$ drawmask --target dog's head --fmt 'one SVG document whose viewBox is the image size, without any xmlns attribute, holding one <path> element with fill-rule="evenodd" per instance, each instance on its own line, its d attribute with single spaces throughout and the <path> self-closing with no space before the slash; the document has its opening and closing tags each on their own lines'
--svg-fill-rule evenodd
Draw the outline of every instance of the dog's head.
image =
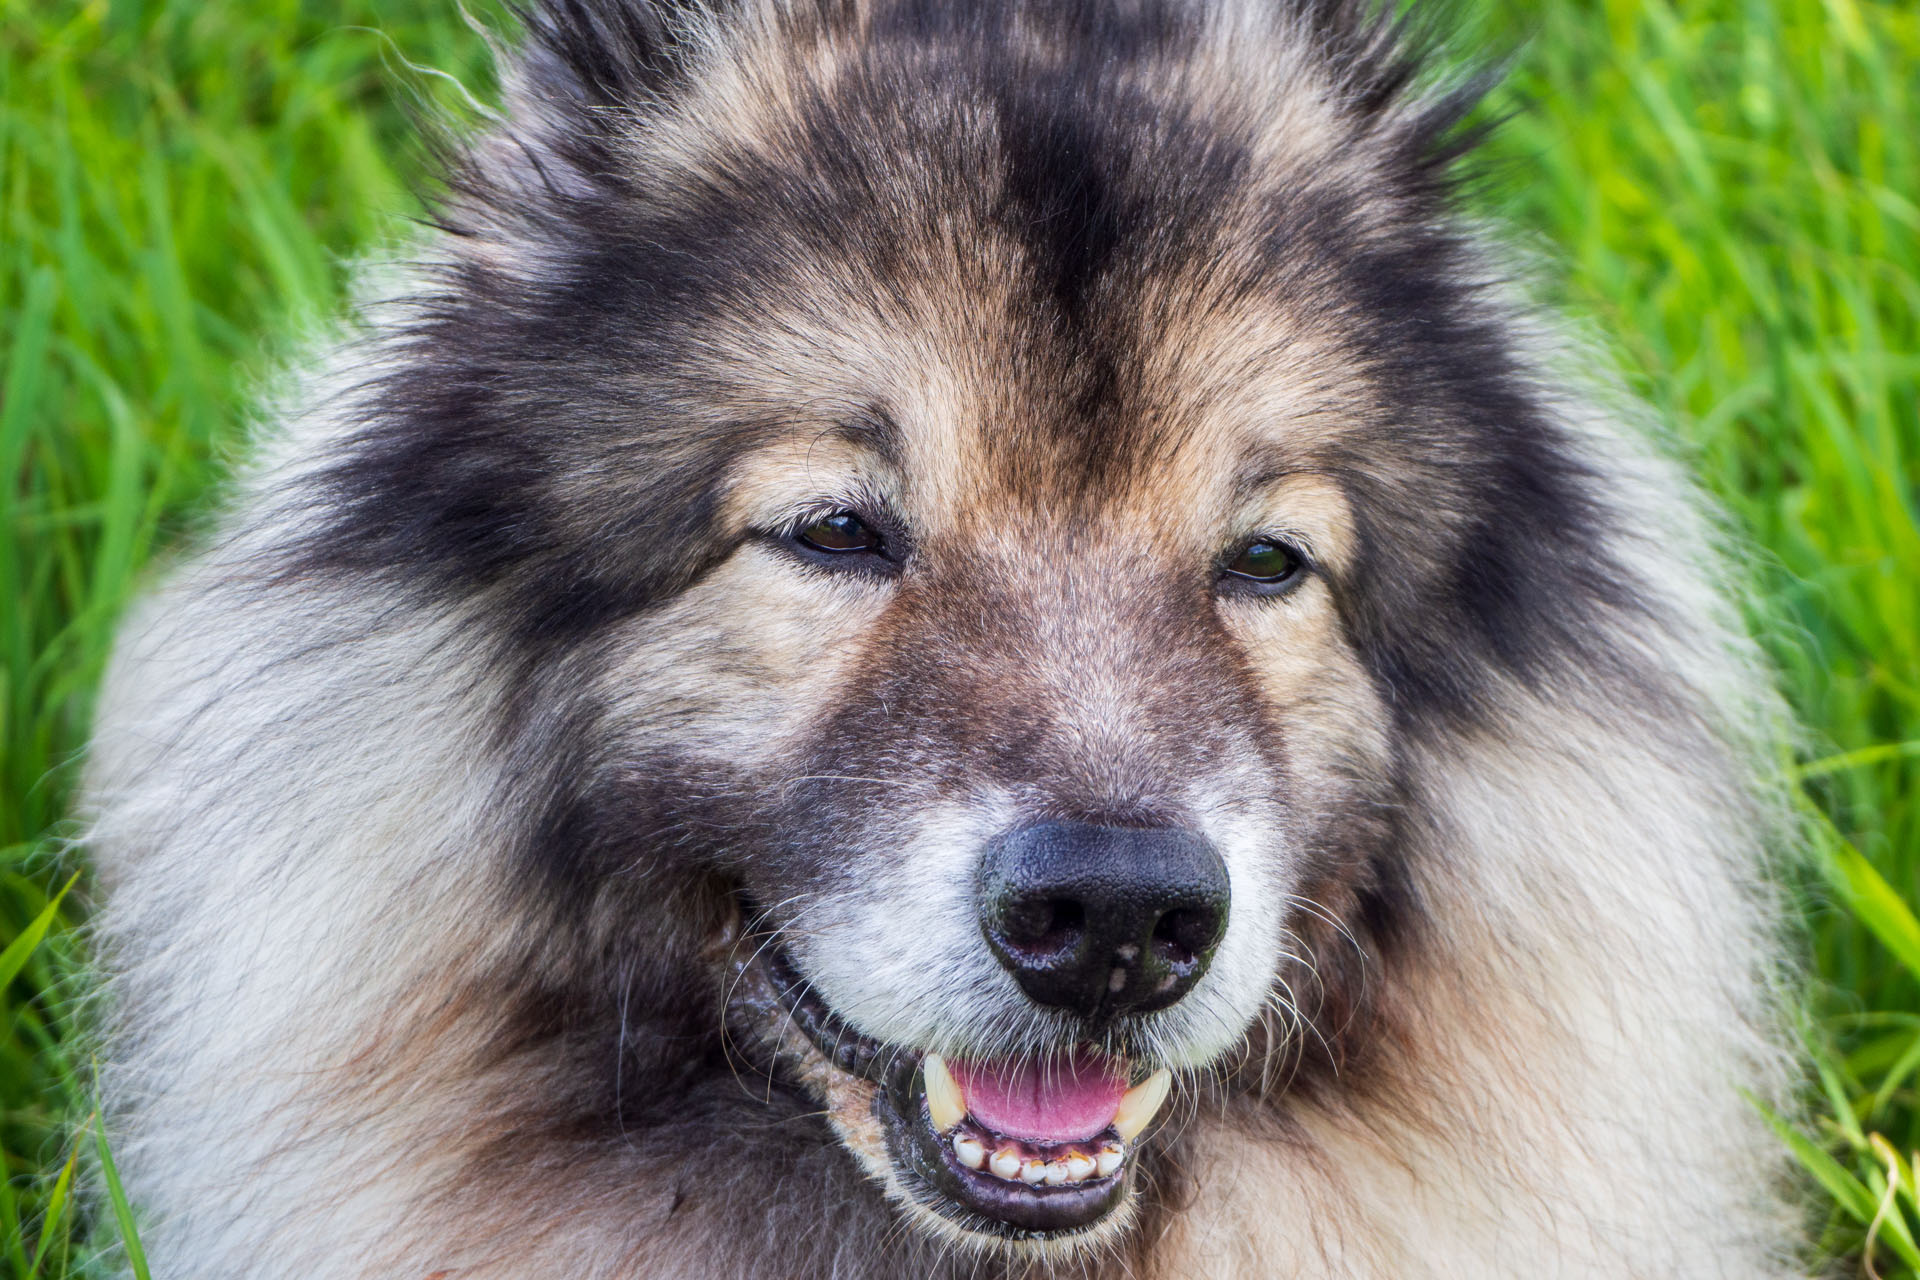
<svg viewBox="0 0 1920 1280">
<path fill-rule="evenodd" d="M 1361 4 L 883 0 L 697 11 L 633 0 L 550 0 L 509 80 L 510 122 L 472 145 L 443 216 L 456 231 L 442 287 L 407 326 L 366 428 L 331 468 L 327 555 L 433 584 L 493 621 L 513 677 L 507 748 L 539 799 L 524 872 L 639 969 L 712 974 L 693 1020 L 824 1108 L 835 1132 L 920 1227 L 982 1247 L 1072 1248 L 1120 1231 L 1154 1154 L 1155 1123 L 1208 1079 L 1273 1091 L 1312 1043 L 1364 1060 L 1369 981 L 1419 927 L 1397 826 L 1396 746 L 1423 725 L 1472 723 L 1478 701 L 1579 640 L 1579 611 L 1608 585 L 1578 474 L 1519 371 L 1480 264 L 1446 212 L 1443 166 L 1466 97 L 1419 97 L 1391 29 Z M 653 999 L 693 998 L 663 979 Z"/>
</svg>

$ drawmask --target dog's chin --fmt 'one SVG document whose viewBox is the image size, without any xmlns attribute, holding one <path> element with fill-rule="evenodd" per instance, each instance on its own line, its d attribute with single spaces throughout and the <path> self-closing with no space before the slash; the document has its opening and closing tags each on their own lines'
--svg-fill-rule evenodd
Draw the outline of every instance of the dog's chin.
<svg viewBox="0 0 1920 1280">
<path fill-rule="evenodd" d="M 1083 1070 L 1094 1082 L 1080 1088 L 1055 1083 L 1055 1090 L 1074 1094 L 1071 1120 L 1063 1124 L 1032 1123 L 1036 1108 L 1024 1108 L 1026 1122 L 993 1126 L 1006 1107 L 971 1106 L 957 1079 L 968 1080 L 968 1069 L 914 1047 L 884 1044 L 855 1032 L 817 997 L 777 946 L 764 946 L 736 972 L 728 1019 L 773 1066 L 821 1102 L 835 1134 L 915 1228 L 950 1245 L 981 1252 L 1055 1258 L 1101 1250 L 1126 1231 L 1133 1220 L 1144 1130 L 1169 1086 L 1168 1076 L 1083 1050 L 1053 1072 Z M 983 1093 L 985 1067 L 969 1083 Z M 1037 1113 L 1045 1120 L 1045 1084 Z"/>
</svg>

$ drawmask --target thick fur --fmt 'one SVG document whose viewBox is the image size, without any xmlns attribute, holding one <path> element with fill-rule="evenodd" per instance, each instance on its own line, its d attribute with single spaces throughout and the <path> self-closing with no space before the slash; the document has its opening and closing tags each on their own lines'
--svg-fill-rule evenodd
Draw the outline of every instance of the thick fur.
<svg viewBox="0 0 1920 1280">
<path fill-rule="evenodd" d="M 128 621 L 101 707 L 88 798 L 114 1025 L 104 1071 L 120 1162 L 158 1275 L 344 1277 L 1755 1277 L 1800 1274 L 1782 1161 L 1752 1102 L 1786 1095 L 1769 870 L 1787 842 L 1772 784 L 1773 699 L 1728 599 L 1709 514 L 1580 349 L 1518 298 L 1507 261 L 1450 204 L 1470 90 L 1422 68 L 1406 31 L 1362 5 L 1316 0 L 546 0 L 507 67 L 504 117 L 453 157 L 437 235 L 277 412 L 215 538 L 171 571 Z M 1050 815 L 1189 823 L 1223 851 L 1235 897 L 1219 959 L 1185 1001 L 1108 1035 L 1112 1046 L 1181 1073 L 1128 1211 L 1086 1241 L 1002 1246 L 954 1227 L 891 1183 L 846 1081 L 793 1062 L 755 1002 L 737 903 L 760 903 L 816 991 L 866 1036 L 921 1050 L 1047 1054 L 1082 1032 L 1022 1001 L 972 925 L 972 862 L 995 831 Z M 839 505 L 875 513 L 901 558 L 856 574 L 805 562 L 782 531 Z M 1220 594 L 1219 558 L 1260 531 L 1310 550 L 1310 573 L 1283 599 Z"/>
</svg>

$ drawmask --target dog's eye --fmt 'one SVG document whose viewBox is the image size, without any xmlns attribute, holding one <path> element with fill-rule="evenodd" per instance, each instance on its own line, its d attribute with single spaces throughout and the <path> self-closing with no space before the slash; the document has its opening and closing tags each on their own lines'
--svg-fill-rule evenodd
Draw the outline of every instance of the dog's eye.
<svg viewBox="0 0 1920 1280">
<path fill-rule="evenodd" d="M 1302 554 L 1284 542 L 1270 538 L 1258 538 L 1244 546 L 1222 571 L 1223 585 L 1260 594 L 1275 594 L 1293 586 L 1301 577 L 1306 566 Z"/>
<path fill-rule="evenodd" d="M 840 511 L 817 519 L 801 527 L 794 535 L 797 541 L 811 549 L 834 554 L 851 553 L 880 553 L 884 547 L 882 537 L 856 515 L 848 511 Z"/>
</svg>

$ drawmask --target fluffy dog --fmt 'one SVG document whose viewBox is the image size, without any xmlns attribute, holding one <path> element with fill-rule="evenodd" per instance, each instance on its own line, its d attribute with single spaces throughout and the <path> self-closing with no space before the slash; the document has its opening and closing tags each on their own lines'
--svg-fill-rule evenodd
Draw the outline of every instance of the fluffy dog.
<svg viewBox="0 0 1920 1280">
<path fill-rule="evenodd" d="M 1402 23 L 1342 0 L 544 0 L 504 68 L 505 111 L 452 157 L 436 233 L 275 414 L 214 538 L 169 572 L 127 624 L 101 708 L 88 796 L 115 1013 L 105 1075 L 123 1172 L 163 1276 L 415 1277 L 1762 1277 L 1792 1274 L 1795 1219 L 1754 1101 L 1785 1096 L 1771 864 L 1787 838 L 1770 770 L 1774 701 L 1728 596 L 1704 505 L 1581 351 L 1529 305 L 1449 187 L 1476 87 L 1427 69 Z"/>
</svg>

